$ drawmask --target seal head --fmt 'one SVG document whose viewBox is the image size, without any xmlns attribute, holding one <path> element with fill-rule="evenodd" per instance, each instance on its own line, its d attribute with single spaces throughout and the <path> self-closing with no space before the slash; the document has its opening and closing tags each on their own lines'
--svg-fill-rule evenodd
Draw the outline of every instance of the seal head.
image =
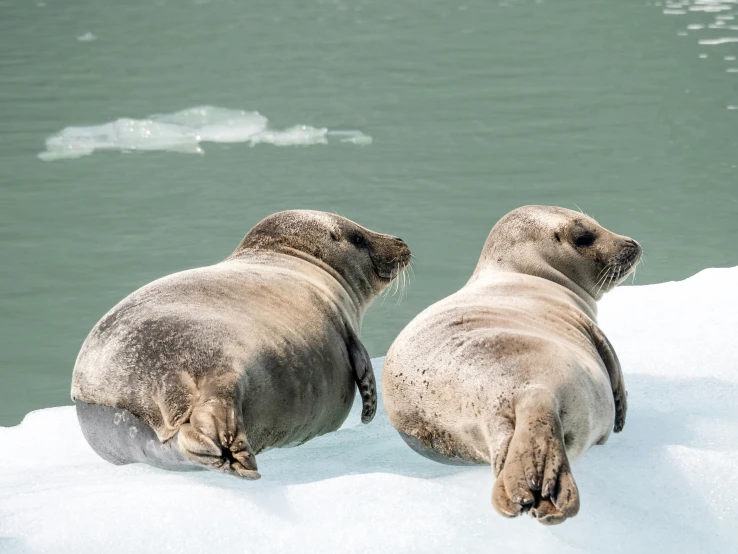
<svg viewBox="0 0 738 554">
<path fill-rule="evenodd" d="M 261 251 L 275 251 L 309 260 L 338 278 L 347 289 L 354 294 L 364 308 L 393 281 L 410 262 L 411 253 L 405 242 L 398 237 L 374 232 L 338 215 L 324 212 L 301 210 L 292 210 L 277 213 L 265 218 L 249 232 L 229 259 L 236 259 Z"/>
<path fill-rule="evenodd" d="M 499 220 L 488 236 L 472 280 L 487 270 L 504 271 L 531 275 L 544 278 L 562 285 L 571 290 L 591 304 L 618 285 L 634 270 L 642 255 L 642 249 L 638 242 L 628 237 L 616 234 L 599 225 L 594 219 L 582 213 L 558 207 L 532 205 L 515 209 Z"/>
</svg>

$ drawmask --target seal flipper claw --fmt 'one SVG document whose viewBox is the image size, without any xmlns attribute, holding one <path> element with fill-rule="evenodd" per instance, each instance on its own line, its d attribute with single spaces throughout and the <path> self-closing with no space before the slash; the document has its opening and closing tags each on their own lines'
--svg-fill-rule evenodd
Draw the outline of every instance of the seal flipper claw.
<svg viewBox="0 0 738 554">
<path fill-rule="evenodd" d="M 500 515 L 511 518 L 516 517 L 522 513 L 522 507 L 518 504 L 512 501 L 506 493 L 502 479 L 498 478 L 495 482 L 492 494 L 492 503 L 494 508 Z"/>
<path fill-rule="evenodd" d="M 530 516 L 535 518 L 540 523 L 544 525 L 555 525 L 561 523 L 568 518 L 548 499 L 540 499 L 529 511 Z"/>
<path fill-rule="evenodd" d="M 348 347 L 351 363 L 354 373 L 354 377 L 362 399 L 362 413 L 361 417 L 362 423 L 367 424 L 373 419 L 376 413 L 377 405 L 377 394 L 375 377 L 369 356 L 364 346 L 352 332 Z"/>
</svg>

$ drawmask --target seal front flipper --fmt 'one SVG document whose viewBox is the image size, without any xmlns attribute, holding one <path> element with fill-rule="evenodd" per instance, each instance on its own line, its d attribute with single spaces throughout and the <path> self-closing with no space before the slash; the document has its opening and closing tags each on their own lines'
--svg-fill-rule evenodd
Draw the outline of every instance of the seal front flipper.
<svg viewBox="0 0 738 554">
<path fill-rule="evenodd" d="M 376 380 L 368 353 L 363 345 L 353 332 L 350 332 L 350 337 L 347 345 L 355 380 L 362 399 L 363 408 L 361 417 L 362 423 L 367 424 L 374 418 L 377 407 L 377 401 Z"/>
<path fill-rule="evenodd" d="M 627 411 L 627 392 L 625 388 L 623 373 L 616 353 L 612 345 L 604 334 L 597 325 L 593 325 L 590 330 L 591 335 L 600 357 L 605 365 L 610 379 L 616 412 L 614 426 L 614 432 L 618 433 L 623 430 Z"/>
</svg>

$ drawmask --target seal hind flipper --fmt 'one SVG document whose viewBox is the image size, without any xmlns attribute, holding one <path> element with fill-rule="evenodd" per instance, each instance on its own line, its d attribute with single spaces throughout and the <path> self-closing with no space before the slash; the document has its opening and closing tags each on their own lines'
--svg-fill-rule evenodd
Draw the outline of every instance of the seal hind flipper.
<svg viewBox="0 0 738 554">
<path fill-rule="evenodd" d="M 355 380 L 362 400 L 362 413 L 361 417 L 362 423 L 367 424 L 373 419 L 376 413 L 377 405 L 377 397 L 376 382 L 370 358 L 365 348 L 358 338 L 351 331 L 348 348 Z"/>
<path fill-rule="evenodd" d="M 189 471 L 201 469 L 190 461 L 179 449 L 174 441 L 161 442 L 153 429 L 148 424 L 125 409 L 83 402 L 76 399 L 75 404 L 79 423 L 83 434 L 88 443 L 98 455 L 107 461 L 117 465 L 133 463 L 145 463 L 163 469 L 179 471 Z"/>
<path fill-rule="evenodd" d="M 220 393 L 198 403 L 193 410 L 188 422 L 181 426 L 176 436 L 176 440 L 180 449 L 190 460 L 207 468 L 248 479 L 257 479 L 261 476 L 257 471 L 256 459 L 246 438 L 242 412 L 235 402 L 225 399 L 231 396 Z"/>
<path fill-rule="evenodd" d="M 563 427 L 556 408 L 556 400 L 546 390 L 529 391 L 516 406 L 515 430 L 507 452 L 502 470 L 497 477 L 492 494 L 492 503 L 497 512 L 508 517 L 514 517 L 525 511 L 547 524 L 560 523 L 578 513 L 580 504 L 578 489 L 572 475 L 564 444 Z"/>
</svg>

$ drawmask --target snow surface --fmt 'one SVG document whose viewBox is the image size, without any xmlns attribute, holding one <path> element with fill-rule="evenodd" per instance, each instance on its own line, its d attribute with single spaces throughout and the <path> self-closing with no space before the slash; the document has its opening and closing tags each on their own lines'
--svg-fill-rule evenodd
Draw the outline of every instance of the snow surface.
<svg viewBox="0 0 738 554">
<path fill-rule="evenodd" d="M 211 106 L 199 106 L 168 114 L 156 114 L 143 119 L 123 118 L 99 125 L 67 127 L 46 139 L 46 151 L 39 153 L 39 158 L 46 161 L 87 156 L 99 150 L 134 151 L 167 151 L 185 153 L 203 153 L 200 142 L 229 143 L 248 143 L 252 146 L 262 143 L 268 143 L 278 146 L 307 146 L 317 144 L 327 144 L 330 136 L 343 142 L 361 145 L 371 144 L 373 138 L 355 130 L 331 130 L 304 125 L 296 125 L 283 130 L 269 129 L 268 119 L 259 113 Z M 93 38 L 78 37 L 79 40 L 94 40 L 94 36 L 88 33 Z"/>
<path fill-rule="evenodd" d="M 84 441 L 71 406 L 31 412 L 18 427 L 0 428 L 0 552 L 108 553 L 125 552 L 298 552 L 302 553 L 507 552 L 515 553 L 646 552 L 738 552 L 738 299 L 738 268 L 706 270 L 683 282 L 618 289 L 601 302 L 600 323 L 615 346 L 625 369 L 630 408 L 624 432 L 584 455 L 573 467 L 582 498 L 581 514 L 559 526 L 545 528 L 526 516 L 509 521 L 496 514 L 489 503 L 493 480 L 490 468 L 451 468 L 424 459 L 406 447 L 381 411 L 371 425 L 361 426 L 357 405 L 342 429 L 296 448 L 270 451 L 258 457 L 262 479 L 253 483 L 212 472 L 170 473 L 142 465 L 113 466 L 97 458 Z M 380 358 L 374 364 L 380 374 Z"/>
</svg>

